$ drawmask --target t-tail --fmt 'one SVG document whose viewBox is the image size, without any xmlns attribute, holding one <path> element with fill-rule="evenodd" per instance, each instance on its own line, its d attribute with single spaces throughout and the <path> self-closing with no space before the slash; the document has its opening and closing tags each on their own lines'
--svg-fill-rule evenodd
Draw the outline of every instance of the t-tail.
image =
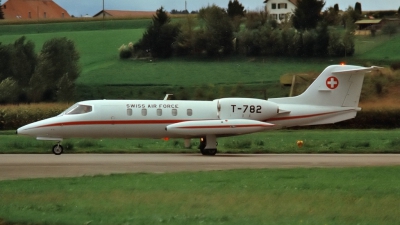
<svg viewBox="0 0 400 225">
<path fill-rule="evenodd" d="M 333 65 L 326 68 L 306 90 L 298 96 L 283 98 L 273 98 L 268 100 L 279 104 L 280 115 L 269 121 L 280 123 L 287 126 L 292 126 L 291 124 L 302 126 L 305 125 L 310 125 L 334 123 L 345 120 L 355 118 L 357 111 L 362 110 L 358 106 L 365 74 L 373 70 L 378 70 L 380 67 L 364 67 L 348 65 Z M 296 114 L 291 113 L 292 109 L 296 109 Z M 299 113 L 298 108 L 303 108 Z M 286 122 L 286 120 L 293 122 Z M 316 120 L 316 118 L 321 118 Z"/>
</svg>

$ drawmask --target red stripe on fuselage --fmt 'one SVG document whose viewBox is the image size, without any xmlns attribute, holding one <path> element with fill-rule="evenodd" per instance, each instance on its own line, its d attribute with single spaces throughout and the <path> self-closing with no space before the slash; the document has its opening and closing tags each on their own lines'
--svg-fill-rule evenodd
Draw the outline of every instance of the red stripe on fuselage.
<svg viewBox="0 0 400 225">
<path fill-rule="evenodd" d="M 89 125 L 113 125 L 117 124 L 120 125 L 141 124 L 170 124 L 174 123 L 185 122 L 185 120 L 106 120 L 102 121 L 83 121 L 65 122 L 55 123 L 39 126 L 35 128 L 37 128 L 58 126 L 70 126 Z"/>
<path fill-rule="evenodd" d="M 213 128 L 238 128 L 255 127 L 264 127 L 275 126 L 273 125 L 259 125 L 255 124 L 253 125 L 224 125 L 206 126 L 192 126 L 178 127 L 176 128 L 185 129 L 196 129 Z"/>
</svg>

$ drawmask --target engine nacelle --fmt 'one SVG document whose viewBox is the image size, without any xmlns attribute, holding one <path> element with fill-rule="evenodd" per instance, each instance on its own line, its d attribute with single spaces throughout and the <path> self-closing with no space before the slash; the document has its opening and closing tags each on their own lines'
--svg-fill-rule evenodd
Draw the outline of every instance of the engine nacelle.
<svg viewBox="0 0 400 225">
<path fill-rule="evenodd" d="M 279 110 L 278 104 L 265 100 L 249 98 L 223 98 L 219 99 L 213 101 L 217 101 L 217 112 L 220 119 L 247 119 L 258 120 L 262 121 L 277 115 Z"/>
</svg>

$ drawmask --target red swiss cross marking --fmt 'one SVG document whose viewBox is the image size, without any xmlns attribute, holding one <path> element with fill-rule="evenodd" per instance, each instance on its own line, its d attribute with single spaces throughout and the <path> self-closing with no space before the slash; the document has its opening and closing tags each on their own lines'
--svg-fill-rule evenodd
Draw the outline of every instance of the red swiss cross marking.
<svg viewBox="0 0 400 225">
<path fill-rule="evenodd" d="M 328 77 L 326 81 L 326 86 L 330 89 L 335 89 L 337 88 L 339 84 L 339 80 L 336 77 L 332 76 L 330 77 Z"/>
</svg>

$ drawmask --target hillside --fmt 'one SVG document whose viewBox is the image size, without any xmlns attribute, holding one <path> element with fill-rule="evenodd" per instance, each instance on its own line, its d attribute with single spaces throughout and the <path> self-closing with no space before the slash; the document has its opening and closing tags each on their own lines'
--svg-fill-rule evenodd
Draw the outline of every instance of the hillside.
<svg viewBox="0 0 400 225">
<path fill-rule="evenodd" d="M 378 65 L 387 66 L 392 62 L 400 59 L 400 35 L 392 37 L 379 36 L 374 38 L 370 37 L 356 37 L 356 53 L 354 57 L 345 59 L 333 58 L 316 59 L 282 58 L 251 58 L 241 57 L 219 58 L 208 60 L 196 58 L 176 58 L 165 60 L 119 60 L 117 49 L 122 45 L 139 40 L 150 20 L 146 19 L 136 20 L 94 21 L 67 23 L 0 25 L 0 43 L 11 43 L 23 34 L 35 43 L 38 52 L 44 42 L 54 37 L 66 37 L 74 40 L 81 55 L 82 74 L 78 79 L 78 93 L 77 100 L 97 98 L 142 98 L 159 99 L 166 93 L 176 93 L 176 98 L 185 99 L 208 99 L 218 97 L 235 96 L 258 97 L 256 98 L 287 96 L 290 88 L 279 86 L 279 79 L 281 75 L 289 73 L 318 73 L 329 64 L 336 64 L 346 60 L 348 64 L 367 65 Z"/>
<path fill-rule="evenodd" d="M 355 57 L 358 59 L 368 62 L 368 61 L 373 62 L 389 63 L 391 62 L 400 61 L 400 35 L 398 34 L 394 36 L 381 35 L 376 37 L 366 36 L 357 36 L 356 48 L 356 52 Z"/>
</svg>

